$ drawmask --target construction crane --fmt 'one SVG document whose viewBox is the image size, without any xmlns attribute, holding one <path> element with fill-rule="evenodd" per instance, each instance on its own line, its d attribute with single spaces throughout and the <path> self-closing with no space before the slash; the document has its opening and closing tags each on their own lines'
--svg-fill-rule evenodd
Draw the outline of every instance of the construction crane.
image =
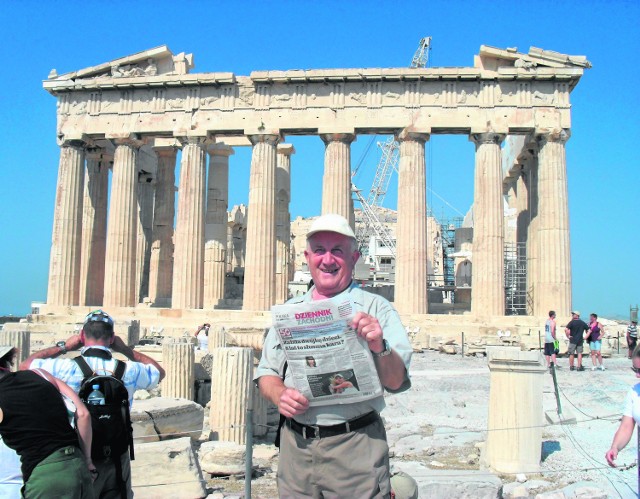
<svg viewBox="0 0 640 499">
<path fill-rule="evenodd" d="M 377 236 L 390 251 L 394 259 L 396 255 L 396 245 L 394 239 L 387 228 L 380 219 L 380 209 L 386 195 L 390 180 L 394 171 L 398 172 L 399 152 L 399 143 L 391 136 L 384 142 L 377 142 L 378 146 L 381 150 L 381 155 L 376 170 L 374 179 L 366 201 L 361 194 L 361 190 L 352 183 L 352 190 L 362 207 L 363 217 L 362 223 L 355 234 L 362 254 L 368 256 L 368 246 L 372 236 Z M 420 41 L 417 49 L 411 61 L 410 68 L 422 68 L 427 67 L 431 42 L 431 37 L 424 37 Z M 377 262 L 370 261 L 371 265 L 375 263 L 377 268 Z"/>
</svg>

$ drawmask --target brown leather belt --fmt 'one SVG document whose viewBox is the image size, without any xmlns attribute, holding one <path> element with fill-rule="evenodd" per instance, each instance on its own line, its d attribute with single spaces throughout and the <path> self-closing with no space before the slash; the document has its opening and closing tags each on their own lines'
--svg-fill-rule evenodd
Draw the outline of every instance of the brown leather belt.
<svg viewBox="0 0 640 499">
<path fill-rule="evenodd" d="M 317 425 L 308 425 L 302 424 L 292 419 L 287 419 L 285 424 L 291 429 L 306 439 L 323 438 L 347 433 L 361 429 L 379 420 L 379 414 L 373 411 L 364 415 L 346 422 L 334 425 L 327 426 Z"/>
</svg>

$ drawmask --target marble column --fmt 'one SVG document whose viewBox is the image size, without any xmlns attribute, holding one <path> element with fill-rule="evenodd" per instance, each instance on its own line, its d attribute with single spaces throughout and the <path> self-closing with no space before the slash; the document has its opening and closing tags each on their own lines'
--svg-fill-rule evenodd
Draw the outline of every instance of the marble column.
<svg viewBox="0 0 640 499">
<path fill-rule="evenodd" d="M 173 253 L 174 249 L 173 236 L 173 230 L 175 211 L 175 173 L 176 159 L 178 147 L 176 143 L 168 145 L 155 145 L 154 150 L 158 159 L 154 197 L 154 207 L 150 263 L 149 292 L 150 302 L 157 307 L 167 307 L 171 305 L 173 270 Z"/>
<path fill-rule="evenodd" d="M 194 349 L 191 343 L 176 341 L 172 342 L 164 343 L 162 347 L 162 363 L 167 375 L 162 382 L 162 396 L 170 398 L 184 398 L 190 400 L 195 400 L 194 375 L 195 356 Z"/>
<path fill-rule="evenodd" d="M 539 351 L 521 351 L 517 349 L 497 349 L 489 356 L 490 382 L 488 428 L 485 452 L 486 465 L 492 470 L 502 473 L 512 474 L 521 473 L 534 473 L 539 471 L 542 442 L 543 418 L 543 382 L 546 371 L 542 356 Z"/>
<path fill-rule="evenodd" d="M 252 382 L 253 366 L 253 350 L 249 348 L 228 347 L 213 349 L 212 354 L 212 387 L 210 408 L 210 426 L 213 440 L 234 442 L 243 446 L 246 440 L 246 424 L 250 423 L 247 419 L 247 406 L 251 403 L 254 387 Z"/>
<path fill-rule="evenodd" d="M 341 215 L 352 223 L 354 219 L 351 191 L 351 152 L 350 145 L 355 139 L 355 135 L 347 133 L 333 133 L 329 134 L 320 134 L 321 138 L 325 144 L 324 172 L 323 179 L 322 204 L 321 214 L 333 213 Z"/>
<path fill-rule="evenodd" d="M 105 263 L 107 219 L 108 184 L 109 162 L 100 148 L 89 148 L 86 154 L 86 172 L 84 190 L 82 229 L 82 252 L 80 278 L 80 295 L 79 306 L 98 306 L 103 303 L 104 289 Z"/>
<path fill-rule="evenodd" d="M 138 301 L 135 287 L 136 279 L 137 196 L 138 173 L 137 168 L 137 154 L 142 142 L 133 138 L 118 138 L 114 140 L 116 146 L 114 158 L 112 182 L 107 231 L 105 266 L 104 307 L 134 307 Z"/>
<path fill-rule="evenodd" d="M 538 136 L 539 149 L 538 160 L 538 277 L 537 288 L 534 299 L 536 315 L 546 315 L 549 310 L 555 310 L 559 317 L 565 317 L 569 315 L 572 306 L 571 283 L 571 265 L 567 183 L 565 145 L 569 137 L 569 130 L 555 130 Z"/>
<path fill-rule="evenodd" d="M 470 135 L 476 146 L 473 218 L 472 296 L 472 313 L 477 317 L 488 317 L 504 315 L 505 307 L 504 276 L 504 221 L 501 157 L 500 145 L 504 139 L 505 135 L 491 132 Z"/>
<path fill-rule="evenodd" d="M 76 140 L 66 140 L 61 145 L 60 158 L 58 174 L 53 226 L 47 299 L 48 305 L 78 305 L 80 294 L 81 238 L 82 226 L 82 207 L 85 170 L 85 157 L 84 142 Z"/>
<path fill-rule="evenodd" d="M 0 330 L 0 345 L 9 345 L 15 347 L 17 350 L 17 355 L 14 364 L 11 368 L 11 372 L 16 372 L 20 363 L 26 360 L 30 354 L 30 331 L 26 330 Z"/>
<path fill-rule="evenodd" d="M 215 308 L 224 300 L 225 290 L 227 243 L 229 168 L 229 157 L 235 153 L 232 148 L 223 144 L 211 144 L 207 150 L 210 156 L 208 182 L 207 202 L 205 222 L 204 300 L 203 305 L 205 309 Z"/>
<path fill-rule="evenodd" d="M 430 134 L 403 131 L 397 138 L 400 144 L 398 174 L 398 192 L 396 238 L 396 272 L 394 292 L 394 305 L 400 314 L 428 314 L 427 275 L 427 229 L 425 144 Z"/>
<path fill-rule="evenodd" d="M 136 290 L 138 303 L 142 303 L 149 295 L 149 282 L 152 233 L 154 201 L 154 180 L 151 174 L 140 172 L 138 178 L 138 188 L 137 240 Z"/>
<path fill-rule="evenodd" d="M 206 175 L 206 137 L 188 137 L 183 139 L 183 146 L 178 196 L 178 209 L 175 234 L 175 245 L 173 281 L 172 309 L 199 309 L 203 308 L 204 274 L 204 230 Z"/>
<path fill-rule="evenodd" d="M 291 187 L 290 173 L 291 155 L 296 152 L 292 144 L 279 144 L 277 148 L 276 195 L 276 293 L 275 297 L 276 303 L 284 303 L 288 298 L 288 284 L 292 277 L 292 263 L 290 258 L 291 220 L 289 208 L 290 203 Z"/>
<path fill-rule="evenodd" d="M 538 273 L 538 264 L 539 234 L 537 229 L 539 221 L 538 214 L 539 199 L 538 194 L 538 167 L 537 146 L 529 163 L 529 188 L 528 192 L 529 196 L 528 202 L 529 210 L 529 223 L 527 229 L 527 300 L 530 305 L 529 315 L 541 315 L 542 312 L 536 310 L 535 298 L 538 291 L 537 283 L 539 278 Z"/>
<path fill-rule="evenodd" d="M 247 231 L 243 304 L 243 310 L 267 311 L 275 302 L 275 284 L 276 250 L 275 223 L 275 194 L 278 135 L 272 134 L 249 135 L 249 139 L 253 145 L 247 215 Z"/>
</svg>

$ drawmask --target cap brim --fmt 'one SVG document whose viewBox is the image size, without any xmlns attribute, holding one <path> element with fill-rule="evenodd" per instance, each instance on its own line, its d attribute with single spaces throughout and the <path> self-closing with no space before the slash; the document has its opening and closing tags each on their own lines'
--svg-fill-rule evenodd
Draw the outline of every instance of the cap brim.
<svg viewBox="0 0 640 499">
<path fill-rule="evenodd" d="M 14 349 L 15 347 L 8 345 L 0 345 L 0 358 L 2 358 L 4 357 Z"/>
</svg>

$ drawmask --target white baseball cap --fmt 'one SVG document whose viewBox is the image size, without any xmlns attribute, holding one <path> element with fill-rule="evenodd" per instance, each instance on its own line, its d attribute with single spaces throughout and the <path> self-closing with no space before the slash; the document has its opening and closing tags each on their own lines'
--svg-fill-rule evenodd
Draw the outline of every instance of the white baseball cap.
<svg viewBox="0 0 640 499">
<path fill-rule="evenodd" d="M 572 314 L 575 315 L 579 316 L 581 315 L 579 311 L 572 311 Z"/>
<path fill-rule="evenodd" d="M 327 214 L 319 217 L 313 221 L 309 230 L 306 235 L 307 239 L 317 232 L 333 232 L 344 235 L 350 238 L 357 239 L 347 219 L 340 215 L 336 214 Z"/>
</svg>

